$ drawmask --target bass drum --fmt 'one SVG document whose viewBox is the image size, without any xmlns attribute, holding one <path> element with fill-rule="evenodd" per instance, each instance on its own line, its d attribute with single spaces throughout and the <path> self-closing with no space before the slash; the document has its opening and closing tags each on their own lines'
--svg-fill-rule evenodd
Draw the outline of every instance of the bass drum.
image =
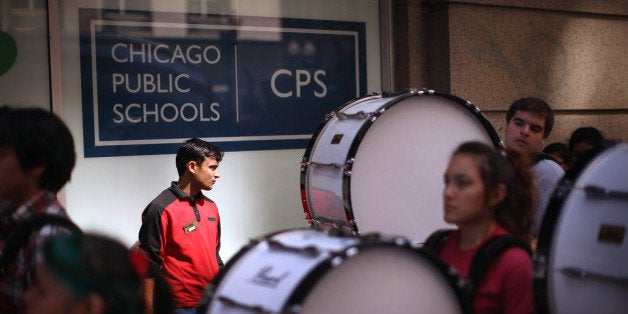
<svg viewBox="0 0 628 314">
<path fill-rule="evenodd" d="M 471 140 L 483 142 L 496 147 L 502 147 L 501 141 L 492 126 L 475 105 L 452 95 L 442 94 L 427 90 L 414 90 L 396 95 L 376 94 L 350 102 L 328 115 L 326 120 L 312 138 L 301 163 L 301 196 L 307 222 L 315 228 L 338 228 L 350 230 L 357 234 L 367 232 L 377 232 L 402 235 L 419 242 L 438 229 L 448 227 L 443 221 L 442 199 L 443 177 L 450 155 L 459 144 Z"/>
<path fill-rule="evenodd" d="M 535 288 L 539 313 L 625 313 L 628 296 L 628 241 L 626 241 L 626 230 L 628 223 L 628 144 L 620 144 L 606 150 L 591 158 L 589 162 L 581 164 L 582 168 L 571 168 L 556 188 L 542 222 L 537 247 Z"/>
<path fill-rule="evenodd" d="M 385 240 L 377 236 L 333 235 L 328 232 L 309 228 L 288 230 L 267 236 L 240 250 L 228 263 L 211 285 L 206 313 L 414 313 L 470 313 L 470 307 L 455 287 L 457 277 L 441 262 L 413 244 L 406 238 L 398 237 Z"/>
</svg>

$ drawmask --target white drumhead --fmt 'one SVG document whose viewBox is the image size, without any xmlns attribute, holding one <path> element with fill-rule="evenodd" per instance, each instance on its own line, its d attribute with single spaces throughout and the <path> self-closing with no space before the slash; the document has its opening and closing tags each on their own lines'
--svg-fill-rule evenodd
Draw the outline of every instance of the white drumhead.
<svg viewBox="0 0 628 314">
<path fill-rule="evenodd" d="M 335 236 L 313 229 L 298 229 L 286 231 L 267 237 L 238 253 L 220 273 L 206 313 L 229 313 L 248 314 L 264 312 L 271 313 L 297 312 L 302 313 L 462 313 L 469 311 L 465 304 L 461 303 L 457 293 L 447 276 L 444 264 L 438 260 L 433 259 L 418 248 L 409 244 L 409 240 L 401 237 L 384 241 L 379 238 L 367 237 L 345 237 Z"/>
<path fill-rule="evenodd" d="M 329 271 L 320 278 L 304 300 L 300 313 L 316 314 L 325 313 L 361 314 L 366 313 L 406 313 L 410 314 L 419 313 L 463 313 L 462 309 L 455 293 L 437 267 L 414 253 L 397 247 L 383 247 L 364 250 Z"/>
<path fill-rule="evenodd" d="M 295 229 L 281 232 L 265 238 L 254 245 L 241 251 L 236 259 L 229 262 L 217 287 L 208 313 L 256 313 L 250 307 L 258 307 L 273 313 L 280 313 L 287 304 L 292 293 L 314 269 L 329 259 L 330 254 L 340 254 L 350 247 L 358 244 L 360 239 L 351 237 L 334 237 L 323 232 L 311 229 Z M 244 306 L 232 306 L 227 302 L 220 302 L 220 298 L 227 298 Z M 311 254 L 307 252 L 314 248 L 319 254 Z M 277 243 L 278 247 L 272 244 Z"/>
<path fill-rule="evenodd" d="M 628 227 L 628 201 L 625 196 L 617 198 L 610 196 L 590 197 L 585 192 L 585 186 L 596 186 L 611 191 L 622 191 L 628 194 L 628 144 L 622 144 L 606 151 L 594 159 L 579 176 L 572 190 L 564 201 L 553 235 L 548 274 L 549 301 L 552 313 L 615 313 L 626 312 L 626 302 L 628 295 L 628 243 L 625 232 Z M 585 277 L 568 276 L 564 271 L 568 269 L 586 271 Z"/>
<path fill-rule="evenodd" d="M 387 109 L 370 127 L 360 142 L 356 155 L 350 180 L 351 204 L 359 233 L 376 231 L 387 234 L 403 235 L 418 242 L 422 241 L 435 230 L 446 226 L 443 220 L 443 175 L 452 152 L 461 143 L 472 140 L 483 142 L 493 146 L 494 144 L 487 130 L 476 117 L 459 103 L 444 97 L 433 95 L 425 95 L 406 98 Z"/>
</svg>

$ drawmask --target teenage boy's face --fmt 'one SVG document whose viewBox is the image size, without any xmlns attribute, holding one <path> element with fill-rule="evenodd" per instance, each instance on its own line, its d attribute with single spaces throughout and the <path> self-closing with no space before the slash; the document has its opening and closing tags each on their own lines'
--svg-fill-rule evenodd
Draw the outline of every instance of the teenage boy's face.
<svg viewBox="0 0 628 314">
<path fill-rule="evenodd" d="M 522 154 L 532 154 L 541 151 L 544 144 L 544 135 L 545 121 L 543 117 L 535 113 L 523 111 L 517 111 L 506 126 L 505 133 L 506 148 L 514 150 Z"/>
<path fill-rule="evenodd" d="M 201 190 L 211 190 L 216 181 L 220 176 L 218 170 L 219 162 L 213 157 L 206 157 L 203 162 L 199 164 L 194 162 L 193 170 L 191 172 L 192 176 L 196 182 L 199 186 Z"/>
</svg>

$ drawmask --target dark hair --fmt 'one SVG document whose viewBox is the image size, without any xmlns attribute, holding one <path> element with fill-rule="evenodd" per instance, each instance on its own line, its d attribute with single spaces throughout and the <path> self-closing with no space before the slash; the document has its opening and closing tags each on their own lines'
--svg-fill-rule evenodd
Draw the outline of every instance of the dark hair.
<svg viewBox="0 0 628 314">
<path fill-rule="evenodd" d="M 571 134 L 569 142 L 569 151 L 572 152 L 576 144 L 582 142 L 586 142 L 592 146 L 594 150 L 598 150 L 603 147 L 605 143 L 604 137 L 600 131 L 594 127 L 579 127 Z"/>
<path fill-rule="evenodd" d="M 467 142 L 462 144 L 454 151 L 453 155 L 464 154 L 475 156 L 480 174 L 485 188 L 487 202 L 490 196 L 490 191 L 496 191 L 499 184 L 504 184 L 507 191 L 505 198 L 495 206 L 494 211 L 496 221 L 510 233 L 523 238 L 529 241 L 534 221 L 534 210 L 533 201 L 534 197 L 533 180 L 529 170 L 530 164 L 529 158 L 511 150 L 506 153 L 480 142 Z"/>
<path fill-rule="evenodd" d="M 201 164 L 206 157 L 214 157 L 219 162 L 221 161 L 224 155 L 216 145 L 210 143 L 197 138 L 193 138 L 185 141 L 180 147 L 176 156 L 176 165 L 179 176 L 183 175 L 185 173 L 186 165 L 189 161 L 194 161 Z"/>
<path fill-rule="evenodd" d="M 563 160 L 564 162 L 568 164 L 571 162 L 570 151 L 568 147 L 563 143 L 559 142 L 555 142 L 548 145 L 544 148 L 543 148 L 542 152 L 546 154 L 551 154 L 555 153 L 559 155 Z"/>
<path fill-rule="evenodd" d="M 3 105 L 0 109 L 0 147 L 8 147 L 14 150 L 18 158 L 23 171 L 31 170 L 39 166 L 46 166 L 40 179 L 38 187 L 43 190 L 58 192 L 70 179 L 72 170 L 75 164 L 76 157 L 73 138 L 65 123 L 56 115 L 39 108 L 14 108 Z"/>
<path fill-rule="evenodd" d="M 506 115 L 506 122 L 509 123 L 512 118 L 516 113 L 517 111 L 521 111 L 534 113 L 539 115 L 545 120 L 544 131 L 544 138 L 548 137 L 552 130 L 554 122 L 554 115 L 553 111 L 549 105 L 544 101 L 538 98 L 532 97 L 524 97 L 526 98 L 521 98 L 514 101 L 509 108 Z"/>
<path fill-rule="evenodd" d="M 142 276 L 133 265 L 127 248 L 117 241 L 101 235 L 89 234 L 82 235 L 72 234 L 53 238 L 45 243 L 43 249 L 43 261 L 47 267 L 63 285 L 69 289 L 76 298 L 84 298 L 96 292 L 103 298 L 105 305 L 105 313 L 111 314 L 118 313 L 142 314 L 144 310 L 144 301 L 142 293 Z M 148 262 L 143 260 L 147 268 Z"/>
</svg>

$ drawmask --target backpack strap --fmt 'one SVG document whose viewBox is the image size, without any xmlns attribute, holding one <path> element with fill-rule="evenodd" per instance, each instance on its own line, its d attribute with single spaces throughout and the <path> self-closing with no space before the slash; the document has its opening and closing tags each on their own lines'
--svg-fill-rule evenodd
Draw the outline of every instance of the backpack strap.
<svg viewBox="0 0 628 314">
<path fill-rule="evenodd" d="M 33 231 L 38 230 L 48 225 L 56 225 L 67 229 L 76 234 L 82 234 L 81 230 L 77 225 L 67 218 L 62 216 L 49 214 L 38 214 L 29 219 L 19 223 L 16 225 L 7 238 L 4 249 L 0 254 L 0 275 L 4 275 L 7 266 L 14 262 L 19 252 L 28 242 Z"/>
<path fill-rule="evenodd" d="M 423 247 L 427 249 L 432 251 L 432 253 L 437 253 L 440 246 L 443 242 L 455 229 L 441 229 L 434 232 L 427 238 L 423 244 Z"/>
<path fill-rule="evenodd" d="M 482 245 L 476 254 L 475 254 L 471 263 L 468 275 L 464 289 L 472 296 L 477 285 L 484 275 L 492 260 L 505 250 L 512 247 L 518 247 L 522 249 L 532 257 L 532 251 L 529 245 L 524 240 L 519 237 L 511 235 L 502 235 L 490 239 Z"/>
<path fill-rule="evenodd" d="M 457 286 L 466 302 L 472 303 L 476 286 L 483 277 L 490 263 L 505 250 L 512 247 L 518 247 L 523 249 L 532 257 L 532 250 L 528 244 L 522 238 L 511 235 L 500 235 L 492 238 L 485 242 L 478 250 L 472 259 L 467 278 L 458 281 Z M 436 231 L 429 236 L 422 246 L 430 253 L 437 254 L 434 256 L 438 256 L 438 250 L 442 244 L 455 229 L 442 229 Z"/>
</svg>

